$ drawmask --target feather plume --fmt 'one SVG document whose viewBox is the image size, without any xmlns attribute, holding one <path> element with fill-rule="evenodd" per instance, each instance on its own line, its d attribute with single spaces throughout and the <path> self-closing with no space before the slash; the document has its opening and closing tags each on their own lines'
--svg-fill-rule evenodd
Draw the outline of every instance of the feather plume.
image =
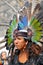
<svg viewBox="0 0 43 65">
<path fill-rule="evenodd" d="M 13 21 L 12 19 L 12 23 L 11 21 L 10 25 L 8 29 L 5 37 L 7 38 L 7 44 L 10 45 L 13 41 L 13 32 L 16 28 L 17 26 L 17 22 L 15 17 Z"/>
<path fill-rule="evenodd" d="M 42 20 L 43 20 L 43 12 L 41 10 L 34 18 L 33 16 L 30 22 L 30 27 L 32 28 L 33 32 L 32 40 L 33 42 L 37 42 L 42 38 L 43 34 L 43 30 L 42 26 L 43 26 L 42 24 L 43 24 Z M 42 22 L 42 23 L 41 23 L 41 22 Z"/>
</svg>

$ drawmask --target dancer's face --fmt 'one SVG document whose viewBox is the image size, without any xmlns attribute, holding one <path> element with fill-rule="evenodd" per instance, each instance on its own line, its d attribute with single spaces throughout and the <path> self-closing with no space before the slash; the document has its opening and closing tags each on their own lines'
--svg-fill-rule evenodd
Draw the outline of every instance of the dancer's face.
<svg viewBox="0 0 43 65">
<path fill-rule="evenodd" d="M 16 38 L 15 36 L 14 43 L 14 44 L 17 48 L 18 49 L 20 50 L 24 48 L 25 46 L 26 48 L 27 40 L 26 42 L 22 36 L 17 36 Z"/>
</svg>

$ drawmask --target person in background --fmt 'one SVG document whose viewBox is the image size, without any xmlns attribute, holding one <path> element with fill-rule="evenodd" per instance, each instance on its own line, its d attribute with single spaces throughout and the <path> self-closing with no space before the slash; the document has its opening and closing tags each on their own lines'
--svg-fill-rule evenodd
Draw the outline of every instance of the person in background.
<svg viewBox="0 0 43 65">
<path fill-rule="evenodd" d="M 8 65 L 7 55 L 6 51 L 4 51 L 1 53 L 1 57 L 2 63 L 4 65 Z"/>
<path fill-rule="evenodd" d="M 4 65 L 2 63 L 1 57 L 1 53 L 0 55 L 0 65 Z"/>
</svg>

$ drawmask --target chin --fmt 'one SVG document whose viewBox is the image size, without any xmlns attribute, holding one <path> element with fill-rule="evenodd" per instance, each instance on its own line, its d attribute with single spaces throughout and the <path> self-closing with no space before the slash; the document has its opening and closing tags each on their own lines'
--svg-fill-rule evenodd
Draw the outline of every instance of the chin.
<svg viewBox="0 0 43 65">
<path fill-rule="evenodd" d="M 20 50 L 23 49 L 19 47 L 16 49 Z"/>
<path fill-rule="evenodd" d="M 19 50 L 22 48 L 18 47 L 16 48 Z"/>
</svg>

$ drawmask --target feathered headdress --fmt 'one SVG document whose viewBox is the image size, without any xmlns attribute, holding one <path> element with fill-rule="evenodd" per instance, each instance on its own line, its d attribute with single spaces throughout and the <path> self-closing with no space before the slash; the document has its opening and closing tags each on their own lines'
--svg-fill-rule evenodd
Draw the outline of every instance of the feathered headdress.
<svg viewBox="0 0 43 65">
<path fill-rule="evenodd" d="M 10 45 L 13 41 L 13 33 L 15 29 L 17 30 L 26 29 L 30 28 L 30 29 L 32 36 L 31 35 L 32 39 L 31 37 L 32 42 L 36 42 L 36 43 L 40 41 L 41 38 L 43 38 L 43 12 L 42 9 L 39 13 L 32 17 L 31 18 L 30 22 L 29 23 L 28 21 L 27 16 L 21 17 L 20 22 L 19 20 L 18 24 L 16 18 L 13 19 L 10 25 L 8 30 L 7 31 L 6 37 L 7 41 L 7 44 Z M 29 24 L 28 26 L 28 22 Z"/>
</svg>

